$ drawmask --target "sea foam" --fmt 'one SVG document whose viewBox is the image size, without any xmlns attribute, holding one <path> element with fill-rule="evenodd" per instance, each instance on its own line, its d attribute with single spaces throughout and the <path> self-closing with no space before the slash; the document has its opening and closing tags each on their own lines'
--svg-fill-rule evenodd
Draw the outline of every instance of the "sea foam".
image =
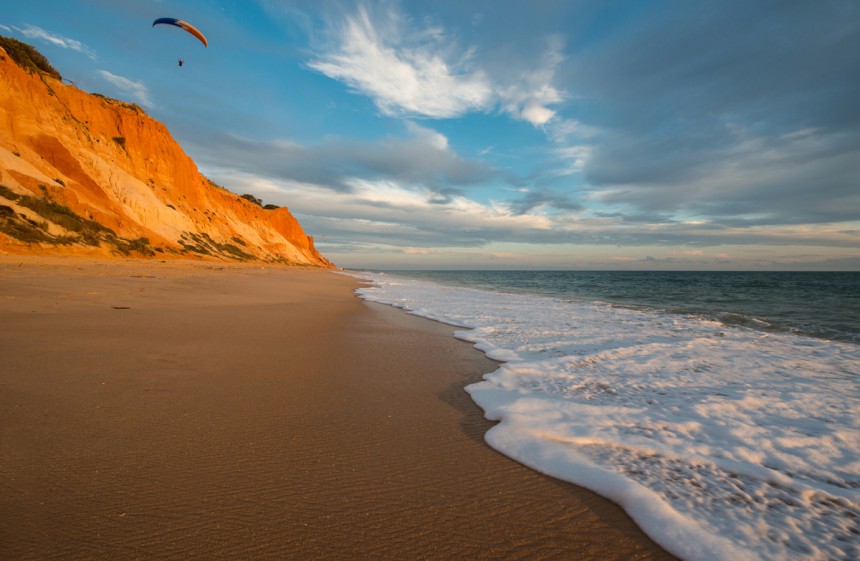
<svg viewBox="0 0 860 561">
<path fill-rule="evenodd" d="M 860 559 L 860 346 L 731 326 L 716 321 L 526 294 L 511 294 L 442 285 L 375 273 L 359 274 L 373 284 L 357 291 L 362 298 L 399 307 L 413 314 L 465 328 L 455 334 L 504 364 L 466 389 L 488 418 L 500 422 L 486 434 L 486 441 L 497 450 L 545 474 L 592 489 L 622 506 L 645 532 L 671 552 L 686 560 L 738 560 Z"/>
</svg>

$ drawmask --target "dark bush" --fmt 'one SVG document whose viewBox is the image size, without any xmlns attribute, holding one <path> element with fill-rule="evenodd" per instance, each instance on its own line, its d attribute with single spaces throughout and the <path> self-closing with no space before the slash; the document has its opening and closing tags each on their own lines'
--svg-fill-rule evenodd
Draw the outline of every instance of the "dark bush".
<svg viewBox="0 0 860 561">
<path fill-rule="evenodd" d="M 61 80 L 61 75 L 35 47 L 12 38 L 0 36 L 0 45 L 19 66 L 31 72 L 41 72 L 52 76 Z"/>
<path fill-rule="evenodd" d="M 50 199 L 18 194 L 4 186 L 0 185 L 0 195 L 15 202 L 21 206 L 30 209 L 46 221 L 44 224 L 37 223 L 21 215 L 5 212 L 3 217 L 4 223 L 3 231 L 17 239 L 27 242 L 43 242 L 65 244 L 79 242 L 97 247 L 105 236 L 115 238 L 115 232 L 95 221 L 84 218 L 77 214 L 69 208 Z M 78 236 L 50 236 L 47 232 L 47 222 L 53 223 L 70 232 L 74 232 Z"/>
<path fill-rule="evenodd" d="M 145 255 L 151 256 L 156 254 L 150 246 L 150 241 L 147 237 L 142 237 L 134 240 L 128 240 L 121 238 L 113 238 L 109 240 L 117 249 L 121 253 L 125 255 L 135 252 Z"/>
<path fill-rule="evenodd" d="M 242 197 L 241 198 L 245 199 L 257 205 L 258 206 L 262 207 L 262 200 L 250 194 L 244 194 L 240 196 Z"/>
<path fill-rule="evenodd" d="M 93 93 L 92 95 L 100 98 L 106 102 L 113 105 L 117 105 L 134 111 L 142 114 L 146 114 L 144 110 L 139 106 L 137 104 L 126 102 L 109 97 L 99 93 Z"/>
</svg>

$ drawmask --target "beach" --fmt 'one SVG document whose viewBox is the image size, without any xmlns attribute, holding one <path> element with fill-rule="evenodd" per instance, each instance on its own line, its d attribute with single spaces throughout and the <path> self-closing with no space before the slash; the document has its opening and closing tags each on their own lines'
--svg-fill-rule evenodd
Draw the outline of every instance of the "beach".
<svg viewBox="0 0 860 561">
<path fill-rule="evenodd" d="M 201 261 L 117 260 L 0 256 L 0 559 L 524 559 L 671 559 L 614 504 L 582 488 L 536 473 L 486 446 L 482 437 L 492 425 L 463 389 L 499 366 L 469 344 L 453 337 L 454 328 L 355 297 L 358 280 L 329 271 Z"/>
</svg>

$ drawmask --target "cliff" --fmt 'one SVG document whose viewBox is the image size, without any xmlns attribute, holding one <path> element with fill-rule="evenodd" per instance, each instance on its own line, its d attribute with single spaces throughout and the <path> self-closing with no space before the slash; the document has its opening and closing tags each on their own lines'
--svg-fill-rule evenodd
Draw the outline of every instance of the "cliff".
<svg viewBox="0 0 860 561">
<path fill-rule="evenodd" d="M 0 252 L 149 257 L 194 257 L 229 260 L 258 260 L 308 266 L 331 267 L 287 208 L 263 208 L 251 197 L 244 198 L 215 184 L 204 177 L 162 124 L 147 116 L 138 106 L 87 93 L 62 82 L 56 72 L 47 71 L 23 59 L 16 46 L 7 40 L 5 50 L 0 45 Z"/>
</svg>

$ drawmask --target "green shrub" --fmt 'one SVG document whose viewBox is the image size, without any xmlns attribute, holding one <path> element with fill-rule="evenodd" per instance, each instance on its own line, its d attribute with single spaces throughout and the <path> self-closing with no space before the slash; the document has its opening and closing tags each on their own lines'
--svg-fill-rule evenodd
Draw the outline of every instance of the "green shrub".
<svg viewBox="0 0 860 561">
<path fill-rule="evenodd" d="M 143 237 L 133 240 L 126 240 L 122 238 L 113 238 L 109 240 L 121 254 L 128 255 L 133 252 L 136 252 L 144 255 L 153 256 L 155 253 L 150 246 L 150 241 L 147 237 Z"/>
<path fill-rule="evenodd" d="M 224 253 L 233 258 L 244 261 L 247 260 L 254 260 L 255 257 L 243 251 L 235 245 L 231 244 L 220 244 L 219 247 Z"/>
<path fill-rule="evenodd" d="M 246 200 L 247 200 L 257 205 L 258 206 L 262 207 L 262 200 L 250 194 L 244 194 L 239 197 Z"/>
<path fill-rule="evenodd" d="M 0 231 L 13 238 L 26 243 L 39 243 L 52 241 L 52 237 L 46 233 L 47 224 L 43 223 L 39 223 L 17 214 L 11 207 L 4 205 L 0 205 Z"/>
<path fill-rule="evenodd" d="M 184 232 L 179 241 L 180 245 L 188 252 L 243 261 L 256 260 L 256 257 L 244 251 L 236 245 L 229 243 L 220 243 L 213 240 L 209 234 L 204 232 L 200 233 L 188 232 Z M 234 236 L 232 240 L 244 246 L 247 246 L 243 241 Z"/>
<path fill-rule="evenodd" d="M 28 44 L 9 37 L 0 36 L 0 45 L 19 66 L 30 72 L 39 72 L 47 74 L 61 80 L 61 75 L 36 48 Z"/>
<path fill-rule="evenodd" d="M 27 242 L 42 242 L 60 244 L 66 244 L 78 242 L 97 247 L 106 236 L 115 237 L 115 232 L 95 221 L 81 217 L 69 208 L 54 201 L 47 196 L 43 198 L 17 194 L 4 186 L 0 185 L 0 195 L 34 212 L 46 221 L 42 223 L 38 223 L 14 212 L 10 207 L 5 207 L 9 211 L 4 211 L 3 218 L 4 222 L 3 231 L 19 240 Z M 47 226 L 49 222 L 57 225 L 68 231 L 73 232 L 77 236 L 52 236 L 47 233 Z M 43 191 L 48 192 L 44 185 L 39 185 Z"/>
<path fill-rule="evenodd" d="M 41 198 L 22 196 L 19 201 L 20 205 L 31 209 L 45 219 L 58 225 L 65 229 L 76 233 L 90 241 L 99 239 L 103 233 L 115 235 L 114 231 L 97 222 L 82 217 L 67 207 L 47 198 Z M 97 242 L 91 245 L 98 245 Z"/>
<path fill-rule="evenodd" d="M 0 185 L 0 196 L 2 196 L 9 200 L 13 201 L 17 201 L 21 195 L 20 195 L 3 185 Z"/>
</svg>

